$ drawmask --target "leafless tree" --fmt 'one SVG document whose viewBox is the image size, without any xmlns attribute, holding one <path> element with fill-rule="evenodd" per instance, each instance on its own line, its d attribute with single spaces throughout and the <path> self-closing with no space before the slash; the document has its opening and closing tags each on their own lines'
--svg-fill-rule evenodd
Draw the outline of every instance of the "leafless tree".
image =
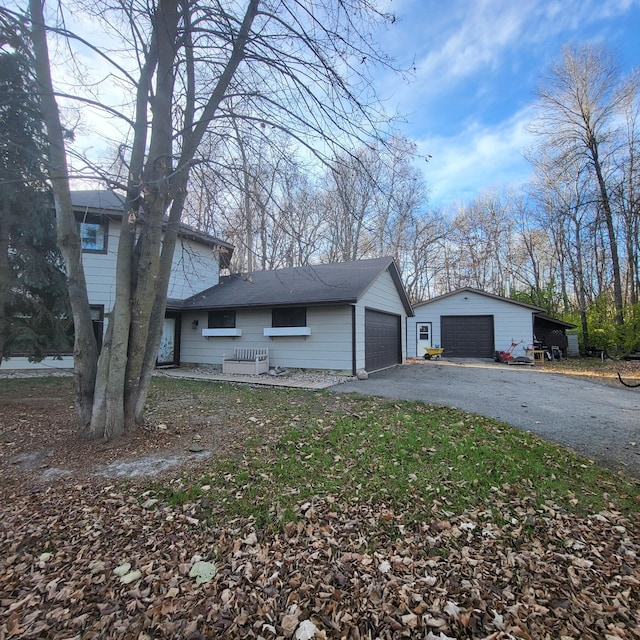
<svg viewBox="0 0 640 640">
<path fill-rule="evenodd" d="M 512 262 L 514 219 L 507 199 L 498 197 L 496 193 L 486 192 L 467 205 L 461 206 L 450 222 L 447 238 L 446 251 L 447 255 L 445 275 L 448 281 L 441 287 L 449 292 L 452 288 L 468 286 L 502 295 L 507 294 L 506 285 L 509 280 L 509 266 Z"/>
<path fill-rule="evenodd" d="M 532 190 L 538 203 L 537 218 L 539 228 L 547 234 L 557 261 L 557 276 L 560 281 L 566 311 L 569 306 L 577 308 L 581 319 L 581 328 L 585 344 L 589 344 L 589 332 L 587 318 L 589 306 L 594 300 L 596 286 L 590 283 L 595 264 L 589 241 L 596 223 L 591 205 L 593 198 L 592 182 L 587 168 L 575 158 L 559 160 L 554 156 L 540 151 L 534 163 L 535 175 Z M 567 278 L 571 284 L 571 294 L 567 288 Z"/>
<path fill-rule="evenodd" d="M 325 246 L 323 260 L 330 262 L 348 261 L 374 256 L 373 228 L 374 208 L 379 168 L 375 149 L 368 146 L 362 146 L 355 155 L 343 153 L 336 156 L 326 177 L 323 192 L 323 212 L 326 222 Z"/>
<path fill-rule="evenodd" d="M 626 298 L 630 305 L 636 305 L 640 299 L 640 118 L 640 93 L 639 88 L 640 74 L 636 73 L 629 81 L 629 85 L 632 90 L 628 92 L 628 100 L 624 105 L 624 125 L 621 151 L 616 172 L 619 177 L 614 189 L 614 196 L 621 217 L 625 241 L 626 263 Z"/>
<path fill-rule="evenodd" d="M 616 320 L 621 325 L 623 321 L 623 296 L 619 240 L 614 214 L 613 194 L 615 181 L 613 176 L 614 160 L 620 144 L 620 118 L 625 106 L 629 104 L 634 85 L 622 80 L 617 64 L 605 50 L 591 46 L 578 47 L 565 47 L 560 60 L 552 66 L 539 91 L 539 112 L 533 131 L 544 139 L 543 145 L 555 155 L 558 161 L 572 163 L 580 160 L 589 171 L 597 188 L 597 207 L 606 228 L 607 252 L 606 257 L 611 267 L 613 290 L 613 301 L 616 312 Z"/>
<path fill-rule="evenodd" d="M 50 144 L 50 169 L 63 248 L 72 284 L 76 330 L 76 376 L 79 389 L 79 418 L 88 438 L 110 438 L 136 428 L 143 420 L 143 409 L 160 339 L 173 252 L 193 165 L 203 159 L 199 153 L 206 133 L 215 130 L 227 137 L 241 101 L 243 120 L 261 128 L 267 125 L 284 132 L 313 152 L 349 144 L 347 140 L 364 139 L 379 132 L 386 123 L 368 78 L 372 67 L 390 64 L 370 40 L 373 24 L 386 18 L 370 0 L 247 0 L 243 2 L 204 2 L 192 0 L 156 0 L 150 3 L 122 2 L 110 6 L 91 3 L 85 7 L 114 39 L 104 50 L 63 29 L 46 26 L 40 1 L 30 0 L 30 10 L 37 50 L 38 76 L 42 86 Z M 126 184 L 117 184 L 127 195 L 118 251 L 115 301 L 99 360 L 93 339 L 78 239 L 69 194 L 67 158 L 51 74 L 46 41 L 47 31 L 65 38 L 70 48 L 89 47 L 109 69 L 108 80 L 118 79 L 121 94 L 130 100 L 118 109 L 82 95 L 86 105 L 109 112 L 128 128 L 122 139 L 131 143 L 123 148 L 127 171 Z"/>
<path fill-rule="evenodd" d="M 414 218 L 410 233 L 406 234 L 410 241 L 402 249 L 398 258 L 407 294 L 413 303 L 420 302 L 439 294 L 446 293 L 449 289 L 442 290 L 438 288 L 442 283 L 440 276 L 445 270 L 444 260 L 448 223 L 440 211 L 427 211 Z"/>
</svg>

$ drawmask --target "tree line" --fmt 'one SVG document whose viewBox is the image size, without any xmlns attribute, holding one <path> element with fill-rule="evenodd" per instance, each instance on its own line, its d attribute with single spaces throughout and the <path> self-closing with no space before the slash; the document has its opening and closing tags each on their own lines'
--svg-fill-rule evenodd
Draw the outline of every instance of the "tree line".
<svg viewBox="0 0 640 640">
<path fill-rule="evenodd" d="M 362 145 L 355 153 L 335 156 L 327 165 L 308 167 L 294 147 L 258 139 L 236 129 L 224 175 L 204 165 L 195 170 L 186 212 L 192 224 L 230 240 L 236 247 L 232 269 L 239 272 L 392 255 L 398 261 L 410 300 L 417 302 L 467 286 L 541 306 L 550 314 L 577 324 L 583 345 L 621 351 L 640 349 L 640 310 L 639 243 L 638 74 L 622 75 L 610 51 L 592 45 L 567 47 L 542 79 L 531 129 L 536 144 L 526 152 L 534 170 L 531 182 L 519 191 L 486 190 L 471 201 L 437 211 L 429 206 L 429 188 L 414 143 L 398 135 L 380 144 Z"/>
</svg>

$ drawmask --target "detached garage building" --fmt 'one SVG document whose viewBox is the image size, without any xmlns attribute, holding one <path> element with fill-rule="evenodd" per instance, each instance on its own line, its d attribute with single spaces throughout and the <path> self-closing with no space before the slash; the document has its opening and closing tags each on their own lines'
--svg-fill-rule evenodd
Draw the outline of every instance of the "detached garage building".
<svg viewBox="0 0 640 640">
<path fill-rule="evenodd" d="M 544 342 L 547 335 L 555 334 L 554 343 L 546 347 L 557 346 L 564 350 L 566 346 L 565 330 L 574 326 L 545 316 L 543 308 L 469 288 L 464 288 L 414 305 L 415 316 L 407 319 L 407 357 L 424 357 L 426 347 L 444 348 L 444 357 L 493 358 L 495 351 L 508 350 L 513 342 L 521 344 L 512 351 L 515 356 L 524 355 L 524 350 L 534 344 L 534 339 Z M 545 336 L 538 335 L 544 318 Z"/>
</svg>

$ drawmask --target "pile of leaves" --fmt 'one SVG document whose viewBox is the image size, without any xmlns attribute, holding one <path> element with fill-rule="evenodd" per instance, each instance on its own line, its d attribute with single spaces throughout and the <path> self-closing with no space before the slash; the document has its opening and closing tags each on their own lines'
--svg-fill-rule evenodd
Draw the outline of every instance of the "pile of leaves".
<svg viewBox="0 0 640 640">
<path fill-rule="evenodd" d="M 299 503 L 295 519 L 275 527 L 257 528 L 251 519 L 235 519 L 223 527 L 208 525 L 202 518 L 203 500 L 174 507 L 130 490 L 76 485 L 23 496 L 4 508 L 0 529 L 0 638 L 191 638 L 440 638 L 640 638 L 640 568 L 636 523 L 611 510 L 581 519 L 549 503 L 538 509 L 511 499 L 508 487 L 498 493 L 493 507 L 447 517 L 436 502 L 419 527 L 405 528 L 401 517 L 382 504 L 346 504 L 327 499 Z"/>
</svg>

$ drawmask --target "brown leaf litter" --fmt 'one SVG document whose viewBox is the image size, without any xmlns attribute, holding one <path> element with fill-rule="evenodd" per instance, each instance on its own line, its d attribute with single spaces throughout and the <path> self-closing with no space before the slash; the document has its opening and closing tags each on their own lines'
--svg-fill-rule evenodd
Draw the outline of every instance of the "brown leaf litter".
<svg viewBox="0 0 640 640">
<path fill-rule="evenodd" d="M 640 571 L 635 523 L 612 511 L 581 519 L 548 504 L 541 509 L 505 502 L 458 517 L 444 515 L 436 505 L 417 529 L 408 530 L 382 505 L 338 504 L 330 500 L 299 504 L 299 521 L 283 523 L 272 531 L 260 529 L 250 520 L 229 521 L 224 527 L 206 526 L 199 503 L 174 507 L 151 500 L 142 505 L 135 490 L 80 485 L 23 495 L 4 507 L 0 533 L 0 638 L 190 638 L 432 638 L 552 639 L 563 638 L 640 639 Z M 199 583 L 192 572 L 193 564 L 205 560 L 217 569 L 210 579 Z"/>
</svg>

